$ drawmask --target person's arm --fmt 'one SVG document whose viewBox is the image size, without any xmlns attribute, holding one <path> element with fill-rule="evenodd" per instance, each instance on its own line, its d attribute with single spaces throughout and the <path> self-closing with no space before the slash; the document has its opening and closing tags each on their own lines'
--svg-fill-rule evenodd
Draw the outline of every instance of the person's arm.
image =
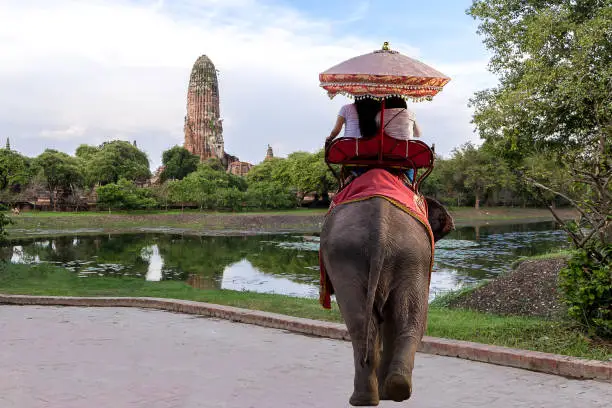
<svg viewBox="0 0 612 408">
<path fill-rule="evenodd" d="M 328 142 L 335 138 L 340 132 L 345 122 L 345 121 L 344 117 L 340 116 L 338 116 L 334 127 L 331 132 L 329 136 L 327 137 L 326 142 Z"/>
</svg>

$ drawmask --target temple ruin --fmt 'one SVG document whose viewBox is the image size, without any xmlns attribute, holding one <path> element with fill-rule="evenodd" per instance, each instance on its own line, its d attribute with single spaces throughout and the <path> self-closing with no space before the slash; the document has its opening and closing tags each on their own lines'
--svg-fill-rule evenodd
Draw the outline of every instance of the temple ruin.
<svg viewBox="0 0 612 408">
<path fill-rule="evenodd" d="M 184 147 L 193 154 L 199 156 L 201 161 L 216 158 L 220 160 L 227 171 L 233 174 L 244 176 L 254 166 L 249 163 L 240 161 L 238 157 L 229 154 L 224 151 L 224 144 L 222 120 L 220 116 L 220 101 L 217 71 L 209 56 L 203 55 L 196 60 L 192 69 L 187 92 L 187 113 L 185 117 L 184 132 L 185 137 Z"/>
<path fill-rule="evenodd" d="M 219 92 L 217 76 L 217 71 L 213 63 L 206 55 L 202 55 L 196 61 L 192 69 L 188 87 L 187 100 L 187 113 L 185 117 L 184 131 L 185 137 L 184 147 L 192 153 L 199 156 L 202 161 L 212 158 L 216 158 L 225 161 L 222 121 L 220 117 L 219 100 Z"/>
<path fill-rule="evenodd" d="M 266 156 L 264 160 L 265 161 L 272 160 L 274 157 L 273 151 L 272 147 L 268 144 Z"/>
</svg>

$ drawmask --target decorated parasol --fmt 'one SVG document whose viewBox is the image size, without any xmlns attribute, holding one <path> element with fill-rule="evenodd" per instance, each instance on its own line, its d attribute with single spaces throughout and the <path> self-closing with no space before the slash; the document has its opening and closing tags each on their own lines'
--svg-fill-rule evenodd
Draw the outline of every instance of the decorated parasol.
<svg viewBox="0 0 612 408">
<path fill-rule="evenodd" d="M 383 98 L 391 96 L 398 96 L 416 101 L 431 100 L 449 82 L 450 78 L 431 67 L 421 62 L 390 49 L 388 42 L 384 42 L 382 49 L 352 58 L 330 68 L 319 75 L 320 86 L 328 91 L 328 95 L 332 98 L 338 94 L 359 98 L 364 97 Z"/>
</svg>

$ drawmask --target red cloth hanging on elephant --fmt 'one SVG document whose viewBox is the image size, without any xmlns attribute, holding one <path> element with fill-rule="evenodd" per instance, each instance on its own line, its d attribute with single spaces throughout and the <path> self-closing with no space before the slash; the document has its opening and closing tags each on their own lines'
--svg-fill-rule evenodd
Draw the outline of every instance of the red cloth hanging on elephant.
<svg viewBox="0 0 612 408">
<path fill-rule="evenodd" d="M 381 197 L 415 218 L 425 226 L 431 238 L 432 260 L 430 267 L 430 278 L 433 264 L 434 238 L 428 219 L 427 203 L 423 197 L 405 185 L 400 176 L 392 174 L 384 169 L 375 168 L 368 171 L 354 180 L 332 199 L 329 211 L 337 206 L 353 202 L 366 200 L 375 197 Z M 333 287 L 326 272 L 321 255 L 321 250 L 319 250 L 320 282 L 320 304 L 327 309 L 331 309 L 331 296 L 334 292 Z"/>
</svg>

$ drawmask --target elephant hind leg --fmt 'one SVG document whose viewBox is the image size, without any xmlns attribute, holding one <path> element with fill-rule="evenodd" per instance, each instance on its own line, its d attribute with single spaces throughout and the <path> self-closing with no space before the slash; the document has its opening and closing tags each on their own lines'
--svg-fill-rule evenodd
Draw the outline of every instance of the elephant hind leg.
<svg viewBox="0 0 612 408">
<path fill-rule="evenodd" d="M 427 301 L 428 294 L 427 290 L 415 290 L 411 291 L 397 290 L 391 294 L 393 317 L 392 321 L 394 326 L 395 332 L 392 357 L 382 389 L 384 398 L 399 402 L 410 398 L 412 391 L 412 373 L 414 366 L 415 355 L 424 332 L 426 323 L 428 305 Z M 427 284 L 427 276 L 423 274 L 416 274 L 409 279 L 420 288 Z"/>
<path fill-rule="evenodd" d="M 413 336 L 406 336 L 399 334 L 395 340 L 395 346 L 393 352 L 393 357 L 389 365 L 386 376 L 381 387 L 381 391 L 382 399 L 400 402 L 409 399 L 412 393 L 412 372 L 414 365 L 414 360 L 420 339 Z"/>
<path fill-rule="evenodd" d="M 377 370 L 380 358 L 379 321 L 377 317 L 366 313 L 365 300 L 365 290 L 359 282 L 351 281 L 337 286 L 336 292 L 337 300 L 351 338 L 353 348 L 355 373 L 354 378 L 354 391 L 348 402 L 354 406 L 377 406 L 379 401 Z M 366 349 L 366 335 L 364 329 L 367 318 L 370 325 L 368 344 Z"/>
<path fill-rule="evenodd" d="M 377 375 L 379 387 L 379 395 L 381 400 L 390 400 L 384 389 L 385 381 L 388 375 L 391 363 L 393 359 L 396 335 L 395 323 L 393 320 L 393 312 L 388 306 L 384 311 L 383 323 L 380 326 L 380 335 L 382 347 L 381 358 L 378 369 Z"/>
<path fill-rule="evenodd" d="M 368 353 L 367 359 L 364 358 L 366 352 L 365 345 L 365 339 L 361 336 L 357 335 L 353 337 L 354 332 L 349 330 L 353 344 L 355 372 L 354 383 L 354 391 L 348 402 L 354 406 L 374 406 L 378 405 L 380 399 L 377 372 L 380 359 L 380 337 L 377 323 L 372 318 L 370 332 L 371 338 L 367 353 Z M 362 331 L 363 324 L 358 329 Z"/>
<path fill-rule="evenodd" d="M 394 315 L 394 310 L 388 308 L 385 314 L 384 322 L 381 326 L 383 349 L 381 355 L 381 359 L 378 370 L 379 394 L 381 400 L 391 400 L 400 402 L 410 398 L 412 390 L 412 384 L 411 377 L 412 365 L 406 367 L 405 360 L 410 361 L 413 357 L 419 342 L 412 338 L 402 339 L 399 335 L 396 326 L 398 324 Z M 402 355 L 402 359 L 397 357 Z"/>
<path fill-rule="evenodd" d="M 405 345 L 404 350 L 397 350 L 407 355 L 411 365 L 408 367 L 398 364 L 392 364 L 389 369 L 387 376 L 384 381 L 382 394 L 386 400 L 387 399 L 399 402 L 409 399 L 412 393 L 412 373 L 414 356 L 418 347 L 418 341 L 412 337 Z"/>
</svg>

